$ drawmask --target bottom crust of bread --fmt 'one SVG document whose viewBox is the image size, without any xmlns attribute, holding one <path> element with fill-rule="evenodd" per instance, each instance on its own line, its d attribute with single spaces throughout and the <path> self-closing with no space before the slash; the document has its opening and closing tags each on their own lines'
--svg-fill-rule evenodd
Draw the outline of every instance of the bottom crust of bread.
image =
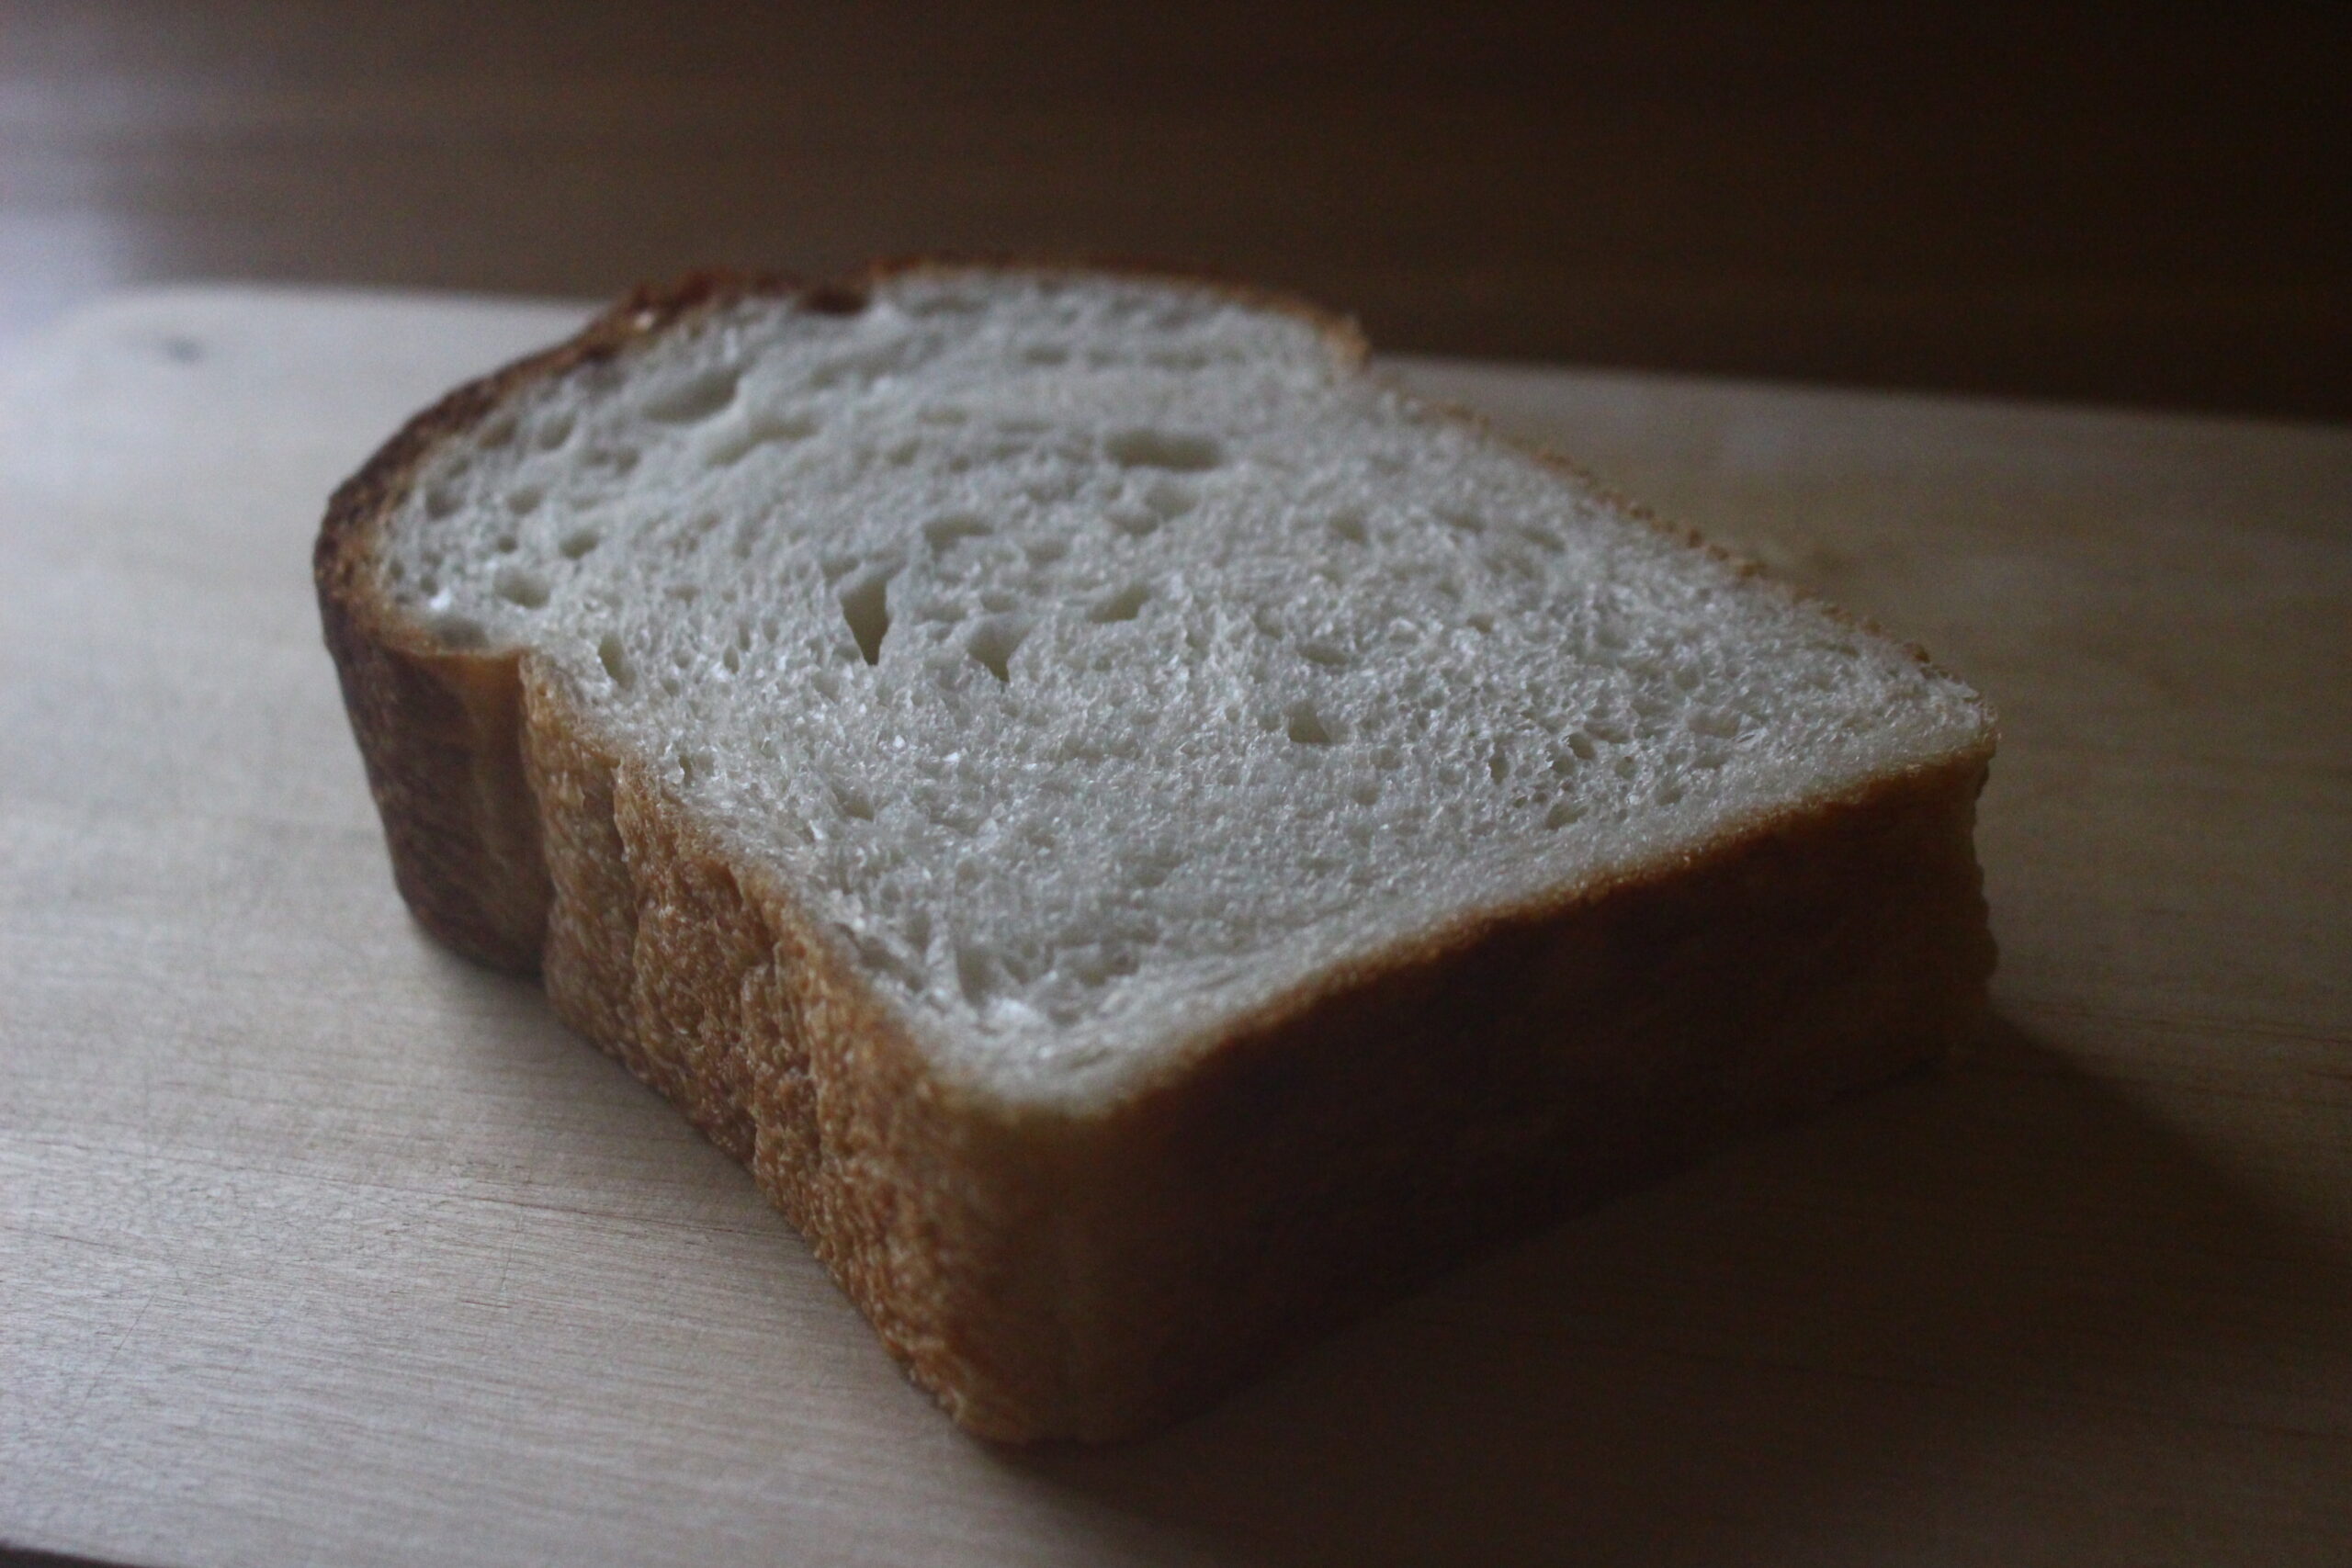
<svg viewBox="0 0 2352 1568">
<path fill-rule="evenodd" d="M 791 893 L 733 866 L 645 768 L 601 743 L 535 660 L 403 651 L 329 603 L 330 631 L 403 893 L 427 929 L 485 963 L 538 971 L 558 1015 L 664 1094 L 756 1176 L 910 1374 L 966 1428 L 998 1440 L 1126 1438 L 1182 1416 L 1307 1340 L 1465 1258 L 1863 1087 L 1937 1060 L 1980 1025 L 1994 956 L 1971 833 L 1987 759 L 1972 755 L 1772 822 L 1648 876 L 1445 933 L 1249 1020 L 1137 1093 L 1085 1112 L 1009 1106 L 943 1078 Z"/>
</svg>

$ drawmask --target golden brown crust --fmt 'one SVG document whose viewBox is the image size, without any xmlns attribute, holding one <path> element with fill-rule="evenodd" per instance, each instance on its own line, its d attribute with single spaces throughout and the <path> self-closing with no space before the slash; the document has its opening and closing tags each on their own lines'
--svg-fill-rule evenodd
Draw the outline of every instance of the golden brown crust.
<svg viewBox="0 0 2352 1568">
<path fill-rule="evenodd" d="M 408 492 L 424 458 L 531 382 L 605 358 L 698 312 L 752 297 L 794 297 L 805 310 L 855 310 L 878 278 L 961 262 L 884 262 L 846 282 L 802 288 L 773 276 L 712 273 L 629 297 L 567 344 L 457 390 L 413 421 L 332 500 L 314 560 L 323 618 L 402 893 L 428 931 L 485 963 L 539 972 L 557 1013 L 662 1091 L 758 1178 L 911 1374 L 970 1430 L 1005 1439 L 1121 1437 L 1183 1414 L 1305 1337 L 1388 1297 L 1451 1260 L 1754 1128 L 1940 1055 L 1977 1022 L 1993 959 L 1970 834 L 1990 744 L 1820 807 L 1757 822 L 1644 875 L 1480 915 L 1304 986 L 1185 1051 L 1115 1102 L 1084 1112 L 1003 1104 L 945 1080 L 790 888 L 733 863 L 652 773 L 600 739 L 554 670 L 530 654 L 457 651 L 390 610 L 373 588 L 375 533 Z M 1225 290 L 1313 321 L 1345 364 L 1363 357 L 1351 324 L 1282 296 L 1149 269 L 1127 269 Z"/>
</svg>

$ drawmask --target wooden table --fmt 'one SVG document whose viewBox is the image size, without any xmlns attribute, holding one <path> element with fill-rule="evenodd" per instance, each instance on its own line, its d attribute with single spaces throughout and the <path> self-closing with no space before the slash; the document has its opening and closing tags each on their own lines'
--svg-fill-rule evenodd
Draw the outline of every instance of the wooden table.
<svg viewBox="0 0 2352 1568">
<path fill-rule="evenodd" d="M 1159 1440 L 1111 1451 L 1000 1452 L 960 1437 L 909 1387 L 748 1179 L 651 1095 L 549 1021 L 536 991 L 454 961 L 418 935 L 395 898 L 310 600 L 306 552 L 323 494 L 401 415 L 451 380 L 565 330 L 573 309 L 435 299 L 191 290 L 116 299 L 16 349 L 0 370 L 0 1538 L 144 1564 L 918 1562 L 2344 1563 L 2352 1551 L 2352 435 L 2327 430 L 1427 361 L 1392 368 L 1579 455 L 1611 481 L 1924 640 L 1999 703 L 2006 732 L 1980 834 L 1999 941 L 1998 1029 L 1957 1067 L 1761 1141 L 1442 1282 Z"/>
</svg>

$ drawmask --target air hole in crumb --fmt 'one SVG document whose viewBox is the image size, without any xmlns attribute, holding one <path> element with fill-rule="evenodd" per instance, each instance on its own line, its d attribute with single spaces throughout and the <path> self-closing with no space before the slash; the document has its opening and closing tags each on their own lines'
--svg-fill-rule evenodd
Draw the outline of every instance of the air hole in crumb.
<svg viewBox="0 0 2352 1568">
<path fill-rule="evenodd" d="M 537 486 L 523 486 L 510 492 L 505 499 L 505 504 L 509 511 L 518 516 L 526 515 L 537 509 L 544 500 L 544 491 Z"/>
<path fill-rule="evenodd" d="M 459 504 L 458 494 L 447 486 L 435 485 L 427 489 L 424 498 L 424 513 L 429 520 L 437 521 L 445 519 L 457 511 Z"/>
<path fill-rule="evenodd" d="M 695 602 L 700 597 L 701 590 L 698 585 L 687 581 L 669 585 L 664 591 L 666 596 L 675 602 L 689 604 Z"/>
<path fill-rule="evenodd" d="M 1160 468 L 1180 471 L 1201 471 L 1216 468 L 1224 460 L 1220 445 L 1209 436 L 1150 428 L 1138 428 L 1115 432 L 1105 440 L 1105 449 L 1114 461 L 1127 467 Z"/>
<path fill-rule="evenodd" d="M 819 428 L 818 421 L 805 414 L 771 414 L 752 417 L 740 424 L 715 436 L 705 450 L 705 458 L 711 467 L 725 467 L 733 464 L 756 448 L 765 445 L 798 442 L 815 434 Z"/>
<path fill-rule="evenodd" d="M 873 820 L 876 815 L 876 808 L 870 796 L 856 785 L 840 781 L 831 781 L 831 787 L 837 802 L 845 815 L 862 820 Z"/>
<path fill-rule="evenodd" d="M 958 943 L 956 948 L 956 964 L 958 987 L 967 1002 L 976 1009 L 985 1008 L 995 991 L 989 953 L 977 946 Z"/>
<path fill-rule="evenodd" d="M 1328 642 L 1309 641 L 1300 645 L 1299 651 L 1305 659 L 1319 666 L 1335 669 L 1345 668 L 1352 663 L 1351 656 L 1344 649 Z"/>
<path fill-rule="evenodd" d="M 984 620 L 975 627 L 966 643 L 967 651 L 1001 682 L 1009 682 L 1009 660 L 1028 635 L 1029 626 L 1016 619 L 999 616 Z"/>
<path fill-rule="evenodd" d="M 1170 521 L 1190 512 L 1197 505 L 1197 495 L 1192 487 L 1177 480 L 1162 478 L 1155 479 L 1148 489 L 1143 499 L 1145 505 L 1162 519 Z"/>
<path fill-rule="evenodd" d="M 606 673 L 616 685 L 626 691 L 633 686 L 636 673 L 617 636 L 607 634 L 600 639 L 597 648 L 598 658 Z"/>
<path fill-rule="evenodd" d="M 1057 562 L 1068 555 L 1069 547 L 1067 541 L 1057 538 L 1044 538 L 1023 544 L 1023 548 L 1028 559 L 1033 565 L 1045 566 Z"/>
<path fill-rule="evenodd" d="M 1510 772 L 1510 761 L 1506 753 L 1498 748 L 1491 753 L 1488 759 L 1488 770 L 1494 782 L 1499 784 L 1507 779 Z"/>
<path fill-rule="evenodd" d="M 596 528 L 582 527 L 572 530 L 562 536 L 558 545 L 559 552 L 568 559 L 578 560 L 595 549 L 601 542 L 601 534 Z"/>
<path fill-rule="evenodd" d="M 1548 829 L 1555 830 L 1577 820 L 1581 815 L 1580 809 L 1566 802 L 1559 802 L 1553 805 L 1546 813 L 1544 825 Z"/>
<path fill-rule="evenodd" d="M 876 664 L 890 623 L 886 596 L 890 573 L 876 570 L 861 577 L 842 591 L 839 599 L 845 621 L 866 664 Z"/>
<path fill-rule="evenodd" d="M 536 573 L 516 566 L 501 568 L 494 580 L 494 590 L 498 596 L 517 606 L 527 609 L 536 609 L 546 605 L 549 595 L 548 584 Z"/>
<path fill-rule="evenodd" d="M 1114 508 L 1106 513 L 1107 520 L 1115 527 L 1131 537 L 1143 538 L 1157 531 L 1164 519 L 1151 512 L 1136 508 Z"/>
<path fill-rule="evenodd" d="M 1442 508 L 1436 513 L 1440 519 L 1449 526 L 1462 532 L 1474 534 L 1483 532 L 1486 526 L 1485 519 L 1474 511 L 1463 508 Z"/>
<path fill-rule="evenodd" d="M 1136 619 L 1148 596 L 1148 589 L 1142 583 L 1131 583 L 1094 604 L 1088 613 L 1088 619 L 1096 625 L 1126 622 Z"/>
<path fill-rule="evenodd" d="M 1299 703 L 1290 709 L 1287 716 L 1286 733 L 1292 741 L 1304 745 L 1322 746 L 1333 743 L 1336 737 L 1310 703 Z"/>
<path fill-rule="evenodd" d="M 544 450 L 551 450 L 561 447 L 570 440 L 574 428 L 574 419 L 570 413 L 559 413 L 547 419 L 537 431 L 535 440 L 537 446 Z"/>
<path fill-rule="evenodd" d="M 944 553 L 961 540 L 989 536 L 993 530 L 983 519 L 968 513 L 958 513 L 938 517 L 923 525 L 922 531 L 925 540 L 935 553 Z"/>
<path fill-rule="evenodd" d="M 1329 526 L 1333 535 L 1346 542 L 1362 545 L 1367 542 L 1368 535 L 1364 520 L 1361 515 L 1351 513 L 1343 513 L 1330 519 Z"/>
<path fill-rule="evenodd" d="M 485 646 L 488 640 L 486 629 L 481 622 L 470 616 L 452 612 L 444 612 L 430 618 L 429 626 L 434 635 L 444 646 L 453 649 L 476 649 Z"/>
<path fill-rule="evenodd" d="M 515 420 L 511 416 L 501 416 L 484 424 L 478 433 L 476 438 L 478 444 L 481 448 L 493 450 L 504 447 L 514 440 L 517 427 Z"/>
<path fill-rule="evenodd" d="M 867 308 L 868 295 L 864 288 L 842 283 L 825 283 L 809 288 L 801 297 L 802 308 L 813 313 L 833 316 L 850 316 L 859 314 Z"/>
<path fill-rule="evenodd" d="M 492 543 L 496 552 L 503 555 L 514 554 L 519 547 L 519 539 L 514 534 L 504 534 L 498 536 Z"/>
<path fill-rule="evenodd" d="M 656 395 L 642 407 L 646 416 L 665 423 L 692 423 L 707 420 L 729 407 L 736 398 L 742 371 L 733 367 L 709 369 Z"/>
<path fill-rule="evenodd" d="M 1056 344 L 1032 344 L 1022 351 L 1022 359 L 1030 364 L 1044 367 L 1060 366 L 1068 361 L 1070 352 L 1066 346 Z"/>
<path fill-rule="evenodd" d="M 1182 854 L 1171 849 L 1161 847 L 1147 851 L 1138 855 L 1130 863 L 1129 873 L 1133 885 L 1139 890 L 1148 891 L 1160 886 L 1182 862 Z"/>
</svg>

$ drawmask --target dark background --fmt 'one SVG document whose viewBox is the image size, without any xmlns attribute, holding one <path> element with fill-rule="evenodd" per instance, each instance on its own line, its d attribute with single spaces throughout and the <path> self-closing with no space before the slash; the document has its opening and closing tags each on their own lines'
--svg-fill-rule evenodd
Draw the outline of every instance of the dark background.
<svg viewBox="0 0 2352 1568">
<path fill-rule="evenodd" d="M 824 273 L 882 252 L 1037 248 L 1132 254 L 1227 270 L 1292 287 L 1358 314 L 1384 347 L 2342 419 L 2352 415 L 2352 7 L 1657 5 L 1475 6 L 1265 3 L 670 6 L 441 4 L 0 4 L 0 336 L 107 288 L 155 279 L 235 277 L 595 295 L 717 260 Z"/>
</svg>

